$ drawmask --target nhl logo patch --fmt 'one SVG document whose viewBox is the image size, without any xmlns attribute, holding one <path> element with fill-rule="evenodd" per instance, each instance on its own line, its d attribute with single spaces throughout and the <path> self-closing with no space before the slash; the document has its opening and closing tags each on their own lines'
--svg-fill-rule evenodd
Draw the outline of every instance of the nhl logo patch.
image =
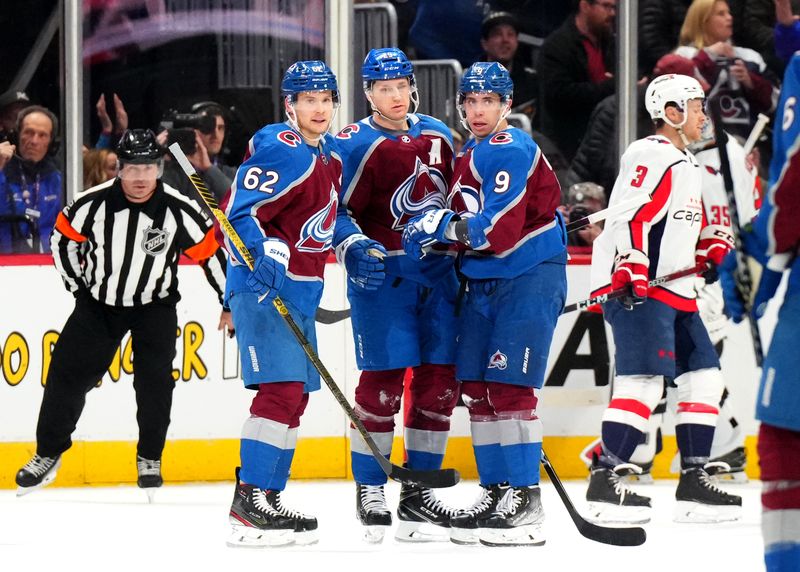
<svg viewBox="0 0 800 572">
<path fill-rule="evenodd" d="M 141 245 L 146 254 L 153 256 L 160 254 L 165 251 L 167 245 L 169 233 L 165 230 L 155 229 L 151 227 L 147 227 L 144 231 L 144 235 Z"/>
<path fill-rule="evenodd" d="M 506 355 L 497 350 L 490 358 L 488 367 L 489 369 L 494 368 L 501 370 L 505 370 L 508 365 L 508 359 Z"/>
</svg>

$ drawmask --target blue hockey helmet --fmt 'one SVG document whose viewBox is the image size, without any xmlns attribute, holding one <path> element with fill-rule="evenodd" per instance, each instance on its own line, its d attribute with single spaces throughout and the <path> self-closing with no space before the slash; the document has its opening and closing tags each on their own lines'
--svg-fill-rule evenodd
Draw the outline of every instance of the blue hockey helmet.
<svg viewBox="0 0 800 572">
<path fill-rule="evenodd" d="M 370 84 L 374 81 L 395 79 L 408 77 L 412 85 L 415 83 L 413 69 L 413 65 L 404 52 L 400 49 L 391 47 L 392 48 L 383 48 L 371 49 L 365 58 L 361 70 L 362 78 L 365 90 L 369 88 Z"/>
<path fill-rule="evenodd" d="M 324 91 L 330 90 L 335 103 L 339 102 L 339 94 L 336 76 L 326 63 L 319 60 L 297 61 L 286 70 L 281 83 L 282 96 L 295 98 L 298 94 L 303 92 Z"/>
<path fill-rule="evenodd" d="M 501 64 L 497 62 L 476 62 L 467 69 L 462 76 L 458 92 L 458 101 L 462 102 L 467 93 L 497 93 L 503 101 L 513 97 L 513 82 L 507 69 Z"/>
</svg>

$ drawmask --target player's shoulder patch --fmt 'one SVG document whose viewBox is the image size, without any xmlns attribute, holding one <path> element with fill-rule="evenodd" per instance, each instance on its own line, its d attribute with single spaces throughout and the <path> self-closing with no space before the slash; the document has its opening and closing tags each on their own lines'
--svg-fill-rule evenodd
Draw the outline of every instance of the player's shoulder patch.
<svg viewBox="0 0 800 572">
<path fill-rule="evenodd" d="M 292 130 L 287 129 L 279 132 L 276 136 L 279 141 L 284 144 L 290 147 L 295 148 L 299 146 L 302 142 L 302 138 L 298 134 Z"/>
<path fill-rule="evenodd" d="M 506 131 L 502 131 L 494 134 L 489 140 L 489 145 L 505 145 L 513 143 L 514 141 L 512 134 Z"/>
<path fill-rule="evenodd" d="M 356 134 L 360 131 L 360 127 L 357 122 L 346 126 L 336 135 L 336 139 L 342 139 L 346 140 L 351 138 L 355 134 Z"/>
</svg>

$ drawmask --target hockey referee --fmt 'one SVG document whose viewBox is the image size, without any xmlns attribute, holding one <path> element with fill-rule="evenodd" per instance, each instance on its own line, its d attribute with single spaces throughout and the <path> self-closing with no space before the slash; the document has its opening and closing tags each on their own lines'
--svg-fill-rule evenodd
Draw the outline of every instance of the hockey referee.
<svg viewBox="0 0 800 572">
<path fill-rule="evenodd" d="M 127 130 L 117 146 L 118 176 L 81 194 L 59 214 L 51 240 L 54 263 L 76 301 L 53 352 L 38 420 L 36 454 L 17 474 L 18 496 L 47 485 L 55 478 L 62 454 L 71 446 L 71 437 L 83 409 L 86 395 L 105 374 L 125 333 L 131 331 L 139 437 L 137 452 L 138 486 L 149 490 L 162 485 L 160 462 L 169 424 L 173 390 L 172 365 L 176 352 L 178 286 L 177 267 L 181 252 L 200 263 L 210 284 L 222 300 L 225 277 L 225 259 L 215 240 L 211 222 L 195 202 L 161 181 L 164 153 L 151 130 Z M 223 311 L 219 326 L 233 328 L 229 312 Z"/>
</svg>

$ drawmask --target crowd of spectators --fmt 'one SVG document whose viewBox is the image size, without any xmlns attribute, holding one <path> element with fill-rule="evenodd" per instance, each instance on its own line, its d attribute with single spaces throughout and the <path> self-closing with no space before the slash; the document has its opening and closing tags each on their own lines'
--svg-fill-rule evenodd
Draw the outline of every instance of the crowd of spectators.
<svg viewBox="0 0 800 572">
<path fill-rule="evenodd" d="M 464 67 L 477 60 L 498 61 L 508 68 L 515 84 L 512 123 L 529 130 L 554 167 L 564 190 L 587 182 L 604 191 L 607 198 L 613 187 L 618 165 L 617 149 L 615 68 L 617 55 L 614 35 L 618 0 L 409 0 L 392 0 L 398 15 L 400 45 L 415 59 L 456 59 Z M 639 7 L 639 90 L 643 90 L 649 81 L 662 73 L 684 73 L 700 79 L 708 97 L 719 99 L 727 131 L 743 141 L 749 134 L 760 112 L 772 116 L 778 98 L 782 71 L 788 57 L 800 47 L 799 0 L 641 0 Z M 9 91 L 0 95 L 0 252 L 49 252 L 48 235 L 65 197 L 58 153 L 58 120 L 54 113 L 32 102 L 25 93 Z M 197 102 L 191 112 L 213 117 L 213 128 L 195 129 L 194 136 L 180 142 L 192 164 L 216 196 L 221 198 L 234 177 L 235 167 L 222 161 L 230 115 L 224 107 L 214 102 Z M 90 188 L 115 176 L 118 164 L 112 146 L 128 126 L 128 116 L 122 99 L 114 93 L 101 96 L 94 106 L 101 131 L 93 136 L 94 145 L 84 148 L 84 188 Z M 163 180 L 191 196 L 193 189 L 178 166 L 167 161 Z M 644 136 L 653 130 L 643 105 L 637 118 L 637 137 Z M 769 159 L 769 145 L 761 143 L 751 158 L 763 171 Z M 162 144 L 169 142 L 168 129 L 158 136 Z M 466 134 L 453 129 L 455 139 L 463 141 Z"/>
</svg>

